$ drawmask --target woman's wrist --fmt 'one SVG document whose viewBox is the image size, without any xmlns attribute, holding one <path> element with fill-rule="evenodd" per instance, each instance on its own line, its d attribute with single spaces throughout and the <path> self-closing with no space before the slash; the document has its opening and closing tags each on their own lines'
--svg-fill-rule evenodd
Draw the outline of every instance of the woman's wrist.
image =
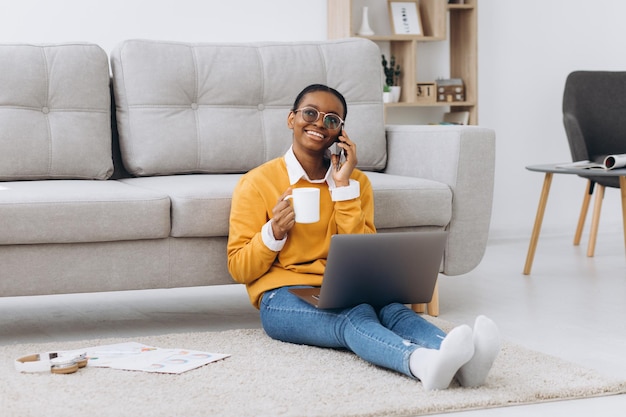
<svg viewBox="0 0 626 417">
<path fill-rule="evenodd" d="M 266 247 L 275 252 L 279 252 L 283 248 L 286 241 L 286 235 L 281 239 L 276 239 L 273 229 L 273 221 L 269 220 L 262 228 L 262 240 Z"/>
<path fill-rule="evenodd" d="M 360 197 L 360 183 L 356 180 L 352 179 L 344 186 L 340 186 L 339 183 L 335 183 L 333 188 L 330 188 L 331 196 L 332 201 L 340 201 L 351 200 Z"/>
</svg>

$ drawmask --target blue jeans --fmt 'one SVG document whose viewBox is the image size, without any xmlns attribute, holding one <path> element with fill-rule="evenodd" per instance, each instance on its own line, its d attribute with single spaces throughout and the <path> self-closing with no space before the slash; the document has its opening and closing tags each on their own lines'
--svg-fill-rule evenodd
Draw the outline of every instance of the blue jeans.
<svg viewBox="0 0 626 417">
<path fill-rule="evenodd" d="M 363 359 L 373 364 L 394 370 L 412 377 L 409 367 L 409 358 L 412 352 L 419 347 L 438 349 L 445 335 L 443 331 L 427 321 L 404 305 L 396 303 L 377 309 L 365 303 L 351 308 L 331 310 L 318 309 L 302 300 L 288 291 L 289 287 L 283 287 L 268 291 L 263 295 L 260 305 L 260 317 L 265 332 L 272 338 L 286 342 L 324 347 L 349 349 Z"/>
</svg>

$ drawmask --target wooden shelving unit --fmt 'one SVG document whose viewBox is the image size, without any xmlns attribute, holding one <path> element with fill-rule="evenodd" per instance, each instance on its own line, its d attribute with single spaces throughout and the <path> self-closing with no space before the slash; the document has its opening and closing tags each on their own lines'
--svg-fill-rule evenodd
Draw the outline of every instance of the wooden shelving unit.
<svg viewBox="0 0 626 417">
<path fill-rule="evenodd" d="M 356 37 L 362 20 L 362 10 L 365 5 L 369 8 L 370 24 L 375 18 L 377 28 L 375 36 L 362 36 L 375 42 L 388 42 L 390 55 L 394 55 L 402 70 L 400 85 L 402 89 L 400 102 L 385 104 L 386 109 L 397 107 L 414 107 L 418 110 L 422 107 L 449 107 L 451 111 L 468 111 L 470 115 L 469 124 L 477 124 L 477 0 L 465 0 L 463 4 L 448 4 L 447 0 L 419 0 L 419 8 L 424 36 L 392 34 L 388 10 L 388 0 L 328 0 L 328 38 L 333 39 Z M 426 82 L 417 75 L 418 43 L 444 41 L 449 35 L 450 78 L 461 78 L 465 86 L 465 102 L 439 102 L 423 104 L 417 101 L 417 81 Z"/>
</svg>

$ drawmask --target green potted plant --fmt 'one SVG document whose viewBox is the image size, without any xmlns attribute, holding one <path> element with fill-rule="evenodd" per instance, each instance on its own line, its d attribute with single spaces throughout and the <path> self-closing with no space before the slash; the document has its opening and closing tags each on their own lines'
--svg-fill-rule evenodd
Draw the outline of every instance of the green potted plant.
<svg viewBox="0 0 626 417">
<path fill-rule="evenodd" d="M 395 58 L 392 54 L 388 62 L 384 54 L 382 54 L 382 65 L 385 77 L 385 85 L 389 87 L 392 97 L 391 101 L 395 102 L 399 102 L 400 94 L 401 90 L 399 85 L 399 78 L 401 74 L 401 69 L 399 64 L 396 64 Z"/>
<path fill-rule="evenodd" d="M 392 97 L 391 88 L 389 85 L 385 84 L 384 84 L 383 89 L 383 101 L 384 103 L 388 103 L 392 102 Z"/>
</svg>

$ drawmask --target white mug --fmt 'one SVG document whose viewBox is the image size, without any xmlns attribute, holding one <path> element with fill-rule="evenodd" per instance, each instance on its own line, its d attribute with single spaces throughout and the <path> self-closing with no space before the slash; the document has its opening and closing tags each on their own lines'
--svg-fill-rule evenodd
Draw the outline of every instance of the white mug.
<svg viewBox="0 0 626 417">
<path fill-rule="evenodd" d="M 320 217 L 320 188 L 304 187 L 302 188 L 296 188 L 292 190 L 292 194 L 284 198 L 287 199 L 293 199 L 293 206 L 295 214 L 295 221 L 298 223 L 315 223 L 319 221 Z"/>
</svg>

